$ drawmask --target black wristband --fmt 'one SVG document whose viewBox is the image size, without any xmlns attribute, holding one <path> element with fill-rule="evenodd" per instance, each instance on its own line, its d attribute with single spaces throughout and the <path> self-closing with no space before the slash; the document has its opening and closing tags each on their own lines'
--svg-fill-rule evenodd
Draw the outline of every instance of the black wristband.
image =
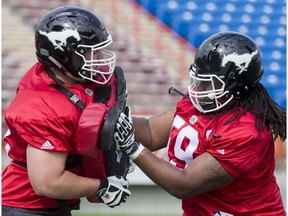
<svg viewBox="0 0 288 216">
<path fill-rule="evenodd" d="M 106 192 L 108 188 L 108 180 L 106 179 L 100 179 L 100 185 L 97 191 L 96 192 L 93 196 L 93 197 L 97 197 L 99 198 L 103 196 Z"/>
</svg>

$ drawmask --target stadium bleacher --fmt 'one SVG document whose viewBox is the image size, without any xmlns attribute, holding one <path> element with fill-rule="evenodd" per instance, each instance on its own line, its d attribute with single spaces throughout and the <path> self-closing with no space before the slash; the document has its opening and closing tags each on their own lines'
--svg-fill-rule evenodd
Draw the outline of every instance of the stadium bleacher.
<svg viewBox="0 0 288 216">
<path fill-rule="evenodd" d="M 286 108 L 286 0 L 231 0 L 227 1 L 213 0 L 206 1 L 196 0 L 134 0 L 140 5 L 166 25 L 196 48 L 209 36 L 220 31 L 236 31 L 244 33 L 254 39 L 259 46 L 262 56 L 263 68 L 265 72 L 261 82 L 265 86 L 272 97 L 281 107 Z"/>
</svg>

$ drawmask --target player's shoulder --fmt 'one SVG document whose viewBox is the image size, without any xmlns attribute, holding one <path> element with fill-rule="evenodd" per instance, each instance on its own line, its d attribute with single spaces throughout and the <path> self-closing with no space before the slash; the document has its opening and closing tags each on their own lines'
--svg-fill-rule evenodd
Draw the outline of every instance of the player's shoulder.
<svg viewBox="0 0 288 216">
<path fill-rule="evenodd" d="M 65 131 L 73 131 L 75 128 L 79 119 L 80 113 L 77 112 L 75 105 L 71 103 L 68 99 L 64 98 L 61 99 L 60 96 L 51 96 L 42 92 L 34 92 L 32 91 L 28 94 L 20 95 L 18 94 L 10 105 L 7 109 L 5 113 L 5 119 L 10 129 L 14 128 L 15 132 L 16 130 L 18 134 L 23 134 L 35 136 L 42 134 L 43 136 L 56 133 L 61 134 L 65 134 Z"/>
<path fill-rule="evenodd" d="M 44 71 L 38 70 L 34 74 L 32 68 L 29 73 L 31 74 L 23 78 L 20 82 L 17 91 L 17 93 L 8 108 L 6 112 L 23 113 L 35 113 L 32 115 L 25 115 L 34 118 L 38 116 L 42 118 L 48 115 L 50 118 L 68 115 L 72 117 L 74 116 L 74 112 L 80 113 L 82 111 L 75 104 L 71 102 L 66 94 L 66 92 L 62 92 L 53 86 L 54 82 Z M 84 88 L 80 84 L 73 86 L 66 86 L 66 89 L 78 96 L 85 104 L 89 96 L 89 94 L 85 92 Z"/>
<path fill-rule="evenodd" d="M 212 128 L 216 134 L 223 134 L 223 138 L 226 137 L 231 141 L 235 139 L 240 140 L 245 140 L 257 138 L 259 134 L 259 132 L 256 127 L 255 122 L 255 117 L 252 113 L 248 112 L 245 113 L 247 114 L 242 115 L 238 118 L 235 118 L 235 113 L 231 112 L 228 112 L 212 120 L 213 122 L 214 127 Z"/>
<path fill-rule="evenodd" d="M 40 91 L 36 89 L 31 89 L 29 90 L 22 90 L 18 91 L 15 97 L 11 103 L 8 107 L 5 112 L 5 117 L 6 121 L 14 122 L 18 122 L 18 124 L 26 125 L 27 124 L 56 124 L 60 122 L 76 122 L 78 119 L 81 112 L 71 101 L 62 94 L 55 89 L 55 91 Z"/>
</svg>

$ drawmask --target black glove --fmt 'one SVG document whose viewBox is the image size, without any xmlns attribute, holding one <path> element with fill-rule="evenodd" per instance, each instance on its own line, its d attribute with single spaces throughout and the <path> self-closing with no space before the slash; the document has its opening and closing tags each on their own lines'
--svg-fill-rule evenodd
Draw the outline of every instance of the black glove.
<svg viewBox="0 0 288 216">
<path fill-rule="evenodd" d="M 100 182 L 100 186 L 98 190 L 93 196 L 97 197 L 104 203 L 108 206 L 112 208 L 116 206 L 118 206 L 122 203 L 125 203 L 127 198 L 131 195 L 131 193 L 128 189 L 129 185 L 128 181 L 124 178 L 119 176 L 110 176 L 105 179 L 101 179 Z"/>
<path fill-rule="evenodd" d="M 114 138 L 116 146 L 116 148 L 128 156 L 133 160 L 137 158 L 144 148 L 142 145 L 135 140 L 133 123 L 132 120 L 131 114 L 131 110 L 129 106 L 126 106 L 124 112 L 121 113 L 117 121 L 116 129 L 114 134 Z"/>
</svg>

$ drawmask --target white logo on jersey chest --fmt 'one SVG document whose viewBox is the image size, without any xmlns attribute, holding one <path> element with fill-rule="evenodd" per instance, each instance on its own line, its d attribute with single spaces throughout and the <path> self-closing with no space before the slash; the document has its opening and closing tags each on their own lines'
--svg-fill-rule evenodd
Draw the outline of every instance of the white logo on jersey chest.
<svg viewBox="0 0 288 216">
<path fill-rule="evenodd" d="M 190 121 L 189 119 L 190 124 L 194 124 L 198 121 L 198 117 L 194 115 L 190 118 Z"/>
</svg>

